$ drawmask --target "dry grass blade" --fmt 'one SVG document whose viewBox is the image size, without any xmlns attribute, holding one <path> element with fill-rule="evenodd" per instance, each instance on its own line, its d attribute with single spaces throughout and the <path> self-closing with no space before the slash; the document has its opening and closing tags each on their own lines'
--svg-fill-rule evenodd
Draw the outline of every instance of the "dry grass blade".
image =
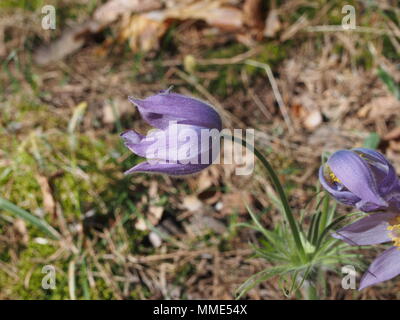
<svg viewBox="0 0 400 320">
<path fill-rule="evenodd" d="M 0 209 L 5 210 L 26 221 L 30 223 L 45 233 L 49 236 L 55 239 L 61 239 L 61 235 L 52 227 L 46 222 L 34 216 L 27 211 L 15 205 L 6 199 L 0 198 Z"/>
<path fill-rule="evenodd" d="M 255 61 L 251 60 L 247 60 L 245 63 L 253 66 L 262 68 L 265 70 L 272 88 L 274 94 L 282 115 L 286 124 L 287 127 L 290 133 L 294 132 L 292 121 L 290 118 L 288 110 L 285 104 L 281 95 L 277 84 L 275 78 L 269 65 Z"/>
</svg>

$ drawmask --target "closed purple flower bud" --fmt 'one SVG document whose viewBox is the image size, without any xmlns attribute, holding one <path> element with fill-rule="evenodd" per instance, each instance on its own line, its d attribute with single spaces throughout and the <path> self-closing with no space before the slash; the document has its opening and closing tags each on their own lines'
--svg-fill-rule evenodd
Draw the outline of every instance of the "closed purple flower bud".
<svg viewBox="0 0 400 320">
<path fill-rule="evenodd" d="M 325 166 L 320 167 L 319 178 L 322 185 L 332 196 L 342 203 L 355 206 L 361 211 L 368 212 L 379 210 L 400 209 L 400 184 L 393 167 L 381 153 L 368 149 L 360 148 L 349 150 L 340 150 L 334 153 L 328 160 Z"/>
<path fill-rule="evenodd" d="M 158 129 L 152 130 L 146 137 L 132 130 L 127 131 L 121 134 L 126 146 L 134 153 L 147 159 L 147 161 L 141 163 L 127 171 L 126 174 L 134 172 L 148 172 L 165 173 L 171 175 L 184 175 L 196 173 L 204 169 L 210 165 L 218 154 L 219 150 L 219 142 L 215 151 L 212 135 L 217 133 L 218 138 L 222 125 L 221 118 L 214 108 L 200 100 L 171 92 L 167 90 L 142 100 L 129 97 L 129 101 L 136 105 L 144 120 L 149 124 Z"/>
</svg>

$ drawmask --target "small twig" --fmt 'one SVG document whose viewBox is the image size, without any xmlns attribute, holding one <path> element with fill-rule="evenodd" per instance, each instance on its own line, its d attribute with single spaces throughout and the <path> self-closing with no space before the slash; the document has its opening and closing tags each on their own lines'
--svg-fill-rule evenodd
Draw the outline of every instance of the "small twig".
<svg viewBox="0 0 400 320">
<path fill-rule="evenodd" d="M 132 255 L 127 255 L 127 260 L 131 263 L 137 264 L 146 263 L 156 262 L 162 260 L 172 259 L 176 259 L 182 257 L 194 257 L 199 255 L 206 254 L 213 255 L 215 251 L 211 248 L 205 248 L 207 249 L 202 249 L 191 251 L 178 251 L 169 253 L 150 255 L 152 256 L 138 256 L 136 257 Z M 225 252 L 223 254 L 224 257 L 232 254 L 239 255 L 246 255 L 252 253 L 252 249 L 242 249 L 238 250 L 234 250 Z"/>
<path fill-rule="evenodd" d="M 288 40 L 291 38 L 299 31 L 305 28 L 310 22 L 307 18 L 305 14 L 303 14 L 299 19 L 284 32 L 280 38 L 280 42 L 281 40 L 283 42 Z"/>
<path fill-rule="evenodd" d="M 76 300 L 75 289 L 75 260 L 71 260 L 68 267 L 68 283 L 69 295 L 71 300 Z"/>
<path fill-rule="evenodd" d="M 263 46 L 257 46 L 243 53 L 230 58 L 226 58 L 204 59 L 200 59 L 196 60 L 197 63 L 201 65 L 221 65 L 238 64 L 244 61 L 261 52 L 264 48 Z"/>
<path fill-rule="evenodd" d="M 100 263 L 98 259 L 98 255 L 94 251 L 92 243 L 88 240 L 87 245 L 88 252 L 92 258 L 94 264 L 98 270 L 101 277 L 105 282 L 113 291 L 113 292 L 116 297 L 116 299 L 122 300 L 122 295 L 119 288 L 115 283 L 112 278 L 108 273 L 105 267 Z"/>
<path fill-rule="evenodd" d="M 244 68 L 242 68 L 241 73 L 242 79 L 243 85 L 244 83 L 245 88 L 254 102 L 259 108 L 266 118 L 268 120 L 272 119 L 272 115 L 271 113 L 258 96 L 254 91 L 254 90 L 249 84 L 249 79 L 247 74 Z"/>
<path fill-rule="evenodd" d="M 220 255 L 218 250 L 215 250 L 214 255 L 214 259 L 213 278 L 213 298 L 216 299 L 218 298 L 219 290 L 220 286 L 220 282 L 219 273 L 221 267 L 220 264 Z"/>
<path fill-rule="evenodd" d="M 261 44 L 245 52 L 232 57 L 226 58 L 221 58 L 203 59 L 199 58 L 199 59 L 195 58 L 196 64 L 201 65 L 224 65 L 239 64 L 257 54 L 261 52 L 264 48 Z M 176 67 L 180 66 L 184 64 L 183 59 L 174 59 L 172 60 L 166 60 L 162 62 L 162 66 L 167 67 Z"/>
<path fill-rule="evenodd" d="M 289 115 L 288 110 L 285 104 L 284 103 L 277 84 L 271 69 L 269 65 L 267 64 L 252 60 L 246 60 L 245 63 L 252 66 L 262 68 L 266 71 L 267 75 L 273 91 L 276 100 L 280 109 L 282 115 L 290 133 L 294 133 L 293 126 L 293 125 Z"/>
</svg>

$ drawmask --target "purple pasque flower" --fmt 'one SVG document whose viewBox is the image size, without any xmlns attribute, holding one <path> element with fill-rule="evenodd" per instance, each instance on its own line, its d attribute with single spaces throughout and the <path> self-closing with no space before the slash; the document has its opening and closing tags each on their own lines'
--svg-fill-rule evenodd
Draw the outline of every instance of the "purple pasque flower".
<svg viewBox="0 0 400 320">
<path fill-rule="evenodd" d="M 219 143 L 215 144 L 215 136 L 211 136 L 222 129 L 222 124 L 220 116 L 211 106 L 200 100 L 171 92 L 167 90 L 142 100 L 129 97 L 129 101 L 136 105 L 142 117 L 147 123 L 156 128 L 152 130 L 145 136 L 138 133 L 133 130 L 129 130 L 121 134 L 125 144 L 132 152 L 147 159 L 124 173 L 128 174 L 134 172 L 146 172 L 165 173 L 171 175 L 184 175 L 196 173 L 208 167 L 218 155 L 219 149 Z"/>
<path fill-rule="evenodd" d="M 400 274 L 400 213 L 395 213 L 384 212 L 382 213 L 376 213 L 361 219 L 339 230 L 332 235 L 336 238 L 340 239 L 352 245 L 373 245 L 393 241 L 393 246 L 386 250 L 373 261 L 366 272 L 362 277 L 359 290 L 363 289 L 369 286 L 391 279 Z"/>
<path fill-rule="evenodd" d="M 366 212 L 381 210 L 387 211 L 400 209 L 400 184 L 394 168 L 381 153 L 365 148 L 357 148 L 349 150 L 340 150 L 331 155 L 325 165 L 320 167 L 319 174 L 319 178 L 322 185 L 333 197 L 344 204 L 356 206 L 360 210 Z"/>
</svg>

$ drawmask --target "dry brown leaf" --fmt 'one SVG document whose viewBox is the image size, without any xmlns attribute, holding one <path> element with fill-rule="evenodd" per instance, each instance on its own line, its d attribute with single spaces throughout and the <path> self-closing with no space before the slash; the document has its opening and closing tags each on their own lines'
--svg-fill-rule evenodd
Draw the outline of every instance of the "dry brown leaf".
<svg viewBox="0 0 400 320">
<path fill-rule="evenodd" d="M 140 12 L 152 10 L 160 8 L 161 6 L 160 2 L 156 0 L 111 0 L 97 9 L 94 14 L 94 18 L 64 31 L 61 37 L 53 42 L 48 46 L 39 47 L 34 54 L 34 61 L 40 65 L 45 65 L 53 62 L 58 61 L 80 49 L 84 44 L 88 35 L 98 33 L 109 24 L 118 18 L 122 14 L 129 14 L 133 12 Z"/>
<path fill-rule="evenodd" d="M 165 18 L 181 20 L 193 19 L 206 21 L 211 26 L 233 30 L 241 28 L 243 24 L 243 15 L 241 10 L 235 7 L 225 5 L 225 1 L 220 1 L 201 0 L 188 3 L 183 3 L 181 6 L 177 5 L 169 9 L 165 13 Z"/>
<path fill-rule="evenodd" d="M 262 9 L 263 1 L 261 0 L 246 0 L 243 6 L 243 20 L 246 25 L 253 28 L 263 28 L 264 24 L 263 12 Z"/>
<path fill-rule="evenodd" d="M 358 111 L 358 116 L 363 117 L 367 117 L 371 119 L 385 118 L 385 119 L 393 115 L 397 115 L 399 111 L 400 105 L 400 101 L 395 98 L 396 97 L 389 95 L 391 96 L 383 96 L 374 98 L 367 104 L 361 108 L 359 112 Z"/>
<path fill-rule="evenodd" d="M 368 104 L 363 107 L 357 112 L 357 116 L 361 118 L 366 118 L 368 115 L 372 107 L 372 105 Z"/>
<path fill-rule="evenodd" d="M 183 198 L 183 207 L 187 210 L 191 212 L 194 212 L 200 210 L 203 206 L 203 202 L 199 200 L 196 196 L 192 195 L 191 195 Z"/>
<path fill-rule="evenodd" d="M 40 65 L 44 65 L 60 60 L 66 56 L 75 52 L 83 46 L 85 42 L 85 38 L 87 34 L 99 32 L 100 27 L 95 21 L 89 21 L 85 23 L 64 31 L 61 37 L 53 42 L 48 46 L 43 46 L 36 50 L 34 54 L 34 61 Z"/>
<path fill-rule="evenodd" d="M 197 184 L 197 189 L 196 191 L 200 193 L 206 190 L 212 186 L 213 185 L 213 181 L 209 170 L 205 170 L 207 171 L 202 171 L 196 180 Z"/>
<path fill-rule="evenodd" d="M 223 195 L 221 200 L 222 206 L 220 206 L 220 210 L 219 211 L 224 215 L 229 215 L 235 213 L 235 212 L 240 214 L 244 213 L 248 213 L 247 212 L 246 204 L 250 204 L 252 200 L 251 196 L 248 192 L 242 191 L 244 192 L 238 192 L 228 193 Z"/>
<path fill-rule="evenodd" d="M 88 35 L 94 34 L 99 32 L 122 15 L 127 16 L 133 13 L 142 13 L 131 17 L 128 21 L 122 25 L 122 30 L 120 36 L 121 40 L 129 39 L 130 47 L 135 51 L 139 50 L 146 51 L 157 48 L 159 39 L 164 35 L 167 30 L 171 20 L 186 20 L 191 19 L 204 20 L 211 26 L 232 30 L 237 30 L 241 28 L 243 24 L 243 18 L 242 11 L 235 7 L 227 6 L 224 5 L 226 1 L 214 1 L 204 0 L 192 2 L 183 2 L 175 5 L 169 9 L 159 10 L 162 6 L 162 2 L 155 0 L 111 0 L 106 3 L 97 9 L 94 14 L 93 19 L 65 31 L 60 38 L 56 40 L 48 46 L 44 46 L 40 48 L 35 52 L 34 57 L 35 62 L 41 65 L 45 65 L 62 59 L 80 49 L 84 44 Z"/>
<path fill-rule="evenodd" d="M 130 48 L 134 51 L 139 51 L 137 50 L 148 51 L 154 49 L 158 47 L 159 38 L 167 31 L 168 27 L 168 23 L 165 22 L 165 16 L 163 12 L 151 12 L 151 13 L 133 16 L 130 20 L 127 25 L 123 27 L 123 30 L 121 34 L 122 39 L 129 39 Z"/>
<path fill-rule="evenodd" d="M 189 3 L 185 2 L 164 10 L 157 10 L 133 16 L 122 28 L 121 37 L 122 40 L 129 39 L 130 46 L 134 51 L 138 50 L 147 51 L 157 48 L 159 39 L 163 36 L 169 27 L 170 21 L 175 20 L 183 21 L 184 20 L 203 20 L 211 26 L 231 30 L 236 30 L 241 28 L 243 24 L 243 18 L 242 11 L 235 7 L 224 6 L 222 1 L 215 1 L 203 0 Z"/>
<path fill-rule="evenodd" d="M 200 213 L 192 216 L 191 216 L 190 220 L 190 224 L 186 226 L 187 231 L 188 231 L 199 236 L 203 235 L 210 230 L 211 230 L 217 233 L 222 234 L 226 231 L 226 227 L 223 223 L 216 219 L 206 214 L 202 214 Z"/>
<path fill-rule="evenodd" d="M 158 224 L 158 223 L 162 217 L 163 211 L 164 213 L 164 208 L 160 206 L 151 205 L 149 208 L 149 214 L 148 218 L 151 224 L 152 223 L 154 225 Z"/>
<path fill-rule="evenodd" d="M 243 20 L 242 13 L 239 9 L 232 7 L 221 7 L 223 8 L 218 8 L 208 13 L 204 12 L 204 16 L 203 18 L 209 25 L 214 26 L 219 28 L 234 31 L 232 30 L 237 30 L 241 28 L 243 24 Z"/>
<path fill-rule="evenodd" d="M 106 3 L 97 9 L 94 13 L 94 19 L 98 22 L 102 24 L 108 24 L 114 21 L 121 15 L 147 11 L 160 9 L 162 6 L 162 2 L 158 0 L 111 0 Z"/>
<path fill-rule="evenodd" d="M 271 38 L 275 36 L 277 32 L 279 32 L 282 27 L 281 23 L 279 19 L 278 12 L 276 9 L 271 9 L 273 10 L 270 10 L 266 19 L 264 31 L 264 36 L 269 37 Z"/>
<path fill-rule="evenodd" d="M 54 214 L 56 209 L 56 205 L 48 179 L 44 176 L 39 174 L 35 176 L 37 180 L 41 189 L 42 194 L 43 198 L 43 204 L 45 212 L 49 214 Z"/>
<path fill-rule="evenodd" d="M 400 138 L 400 127 L 397 127 L 395 128 L 388 133 L 382 138 L 385 140 L 394 140 Z"/>
<path fill-rule="evenodd" d="M 148 222 L 149 223 L 153 226 L 156 226 L 159 222 L 161 218 L 164 211 L 164 208 L 160 206 L 155 206 L 151 205 L 150 207 L 149 205 L 148 213 L 146 214 L 146 218 Z M 149 230 L 149 228 L 147 224 L 145 219 L 139 218 L 135 224 L 135 228 L 139 230 L 144 231 Z"/>
<path fill-rule="evenodd" d="M 21 242 L 24 244 L 27 244 L 29 240 L 29 237 L 25 221 L 21 219 L 16 219 L 14 222 L 13 227 L 14 225 L 15 230 L 20 238 L 21 238 Z"/>
</svg>

